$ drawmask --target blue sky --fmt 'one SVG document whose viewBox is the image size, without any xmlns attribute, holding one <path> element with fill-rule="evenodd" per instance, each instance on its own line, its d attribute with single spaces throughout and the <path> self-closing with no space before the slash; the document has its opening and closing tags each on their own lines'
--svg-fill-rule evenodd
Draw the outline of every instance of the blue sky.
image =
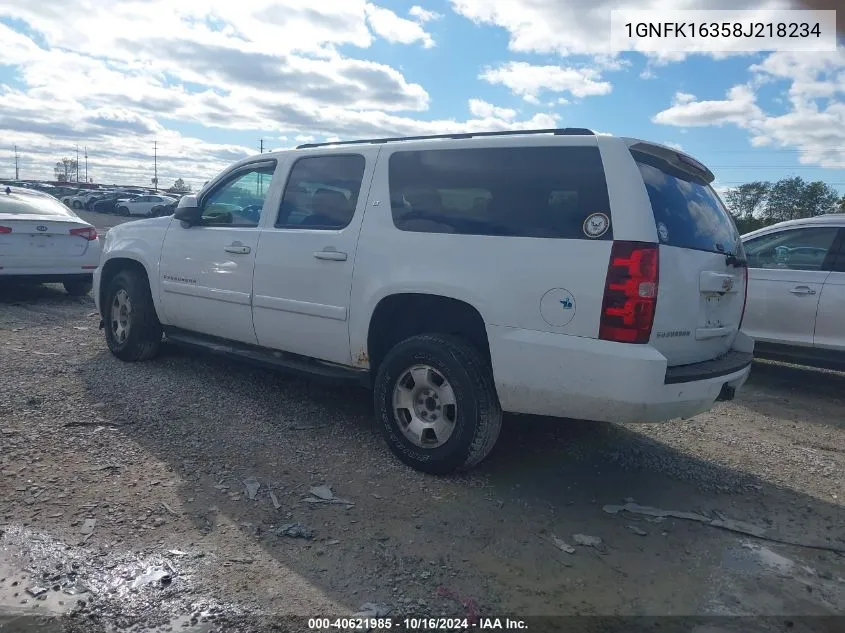
<svg viewBox="0 0 845 633">
<path fill-rule="evenodd" d="M 631 52 L 610 58 L 601 47 L 611 8 L 758 8 L 785 5 L 786 0 L 739 0 L 715 3 L 695 0 L 595 0 L 585 9 L 555 0 L 421 0 L 415 4 L 398 0 L 324 0 L 318 4 L 300 0 L 185 0 L 176 7 L 166 0 L 45 0 L 30 4 L 0 1 L 0 168 L 0 176 L 12 175 L 14 143 L 19 146 L 23 177 L 48 177 L 57 159 L 74 154 L 77 142 L 89 152 L 89 173 L 101 182 L 149 183 L 153 140 L 158 143 L 160 183 L 182 177 L 197 186 L 236 158 L 257 150 L 261 137 L 269 148 L 290 147 L 304 140 L 496 129 L 575 126 L 677 145 L 712 167 L 720 187 L 798 175 L 809 180 L 824 180 L 845 194 L 845 47 L 830 53 L 754 53 L 715 59 L 711 54 L 677 55 L 667 60 Z"/>
</svg>

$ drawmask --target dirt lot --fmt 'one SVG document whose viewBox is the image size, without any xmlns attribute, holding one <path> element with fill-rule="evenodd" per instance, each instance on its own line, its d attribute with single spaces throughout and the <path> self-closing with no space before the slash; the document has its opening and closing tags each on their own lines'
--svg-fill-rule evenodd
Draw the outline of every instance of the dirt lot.
<svg viewBox="0 0 845 633">
<path fill-rule="evenodd" d="M 70 299 L 56 285 L 28 288 L 0 287 L 0 630 L 39 630 L 30 614 L 65 615 L 49 630 L 98 631 L 116 627 L 148 632 L 162 625 L 187 630 L 266 630 L 270 617 L 285 614 L 316 616 L 351 614 L 367 602 L 391 608 L 393 614 L 516 616 L 565 614 L 636 615 L 758 614 L 792 616 L 845 614 L 845 375 L 759 362 L 739 399 L 685 422 L 619 427 L 604 424 L 510 416 L 492 456 L 470 475 L 439 479 L 411 471 L 392 458 L 376 432 L 368 393 L 332 387 L 175 349 L 146 364 L 123 364 L 107 352 L 91 299 Z M 697 514 L 686 518 L 660 518 L 604 507 L 625 502 Z M 313 486 L 329 486 L 343 504 L 306 501 Z M 291 523 L 314 531 L 311 539 L 292 537 Z M 579 545 L 575 534 L 601 537 L 598 546 Z M 768 538 L 755 538 L 723 527 L 764 532 Z M 768 630 L 763 620 L 746 623 L 742 630 Z M 37 598 L 26 591 L 37 586 L 48 590 Z"/>
</svg>

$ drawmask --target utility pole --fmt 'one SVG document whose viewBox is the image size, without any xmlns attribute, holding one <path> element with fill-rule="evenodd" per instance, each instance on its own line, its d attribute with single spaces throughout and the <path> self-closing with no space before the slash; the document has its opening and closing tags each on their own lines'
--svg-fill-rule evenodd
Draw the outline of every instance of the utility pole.
<svg viewBox="0 0 845 633">
<path fill-rule="evenodd" d="M 76 175 L 76 181 L 78 184 L 79 180 L 79 160 L 78 143 L 76 146 L 76 171 L 75 169 Z"/>
<path fill-rule="evenodd" d="M 85 146 L 85 156 L 84 154 L 85 160 L 85 182 L 87 183 L 89 182 L 88 175 L 88 161 L 87 150 L 87 146 Z"/>
<path fill-rule="evenodd" d="M 18 153 L 16 143 L 14 147 L 15 157 L 15 180 L 19 180 L 19 166 Z"/>
<path fill-rule="evenodd" d="M 154 143 L 154 183 L 155 191 L 159 190 L 158 189 L 157 168 L 157 139 Z"/>
<path fill-rule="evenodd" d="M 261 139 L 260 142 L 260 153 L 264 154 L 263 153 L 264 147 L 263 139 Z"/>
</svg>

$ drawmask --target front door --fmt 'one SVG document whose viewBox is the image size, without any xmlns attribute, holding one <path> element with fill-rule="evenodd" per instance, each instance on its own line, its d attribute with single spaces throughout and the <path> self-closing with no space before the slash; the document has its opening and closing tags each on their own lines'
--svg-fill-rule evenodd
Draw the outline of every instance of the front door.
<svg viewBox="0 0 845 633">
<path fill-rule="evenodd" d="M 363 147 L 347 154 L 301 157 L 291 167 L 278 214 L 262 232 L 256 263 L 253 290 L 253 317 L 258 343 L 263 346 L 344 364 L 351 363 L 348 326 L 351 282 L 359 232 L 378 149 Z"/>
<path fill-rule="evenodd" d="M 764 342 L 803 346 L 813 346 L 817 312 L 822 288 L 830 272 L 829 264 L 831 248 L 837 235 L 838 228 L 822 226 L 786 229 L 748 240 L 745 245 L 749 268 L 747 305 L 742 329 L 751 337 Z"/>
<path fill-rule="evenodd" d="M 206 192 L 198 202 L 202 212 L 202 224 L 185 228 L 179 220 L 172 220 L 165 238 L 159 267 L 161 300 L 168 323 L 187 330 L 247 343 L 256 343 L 251 310 L 252 279 L 260 229 L 259 222 L 277 162 L 267 160 L 247 165 L 234 171 Z"/>
</svg>

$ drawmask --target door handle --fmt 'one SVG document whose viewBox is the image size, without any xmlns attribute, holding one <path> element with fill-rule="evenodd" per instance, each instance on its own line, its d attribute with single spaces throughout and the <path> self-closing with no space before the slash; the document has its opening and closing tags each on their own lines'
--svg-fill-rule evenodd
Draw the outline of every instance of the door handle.
<svg viewBox="0 0 845 633">
<path fill-rule="evenodd" d="M 347 261 L 347 253 L 343 252 L 336 251 L 330 250 L 324 250 L 322 251 L 317 251 L 313 253 L 313 256 L 318 259 L 324 260 L 337 261 Z"/>
<path fill-rule="evenodd" d="M 791 293 L 797 295 L 815 295 L 816 291 L 808 286 L 800 285 L 802 286 L 797 286 L 790 290 Z"/>
<path fill-rule="evenodd" d="M 248 246 L 237 244 L 230 244 L 232 245 L 225 246 L 224 249 L 227 252 L 237 254 L 247 254 L 251 252 L 251 248 Z"/>
</svg>

